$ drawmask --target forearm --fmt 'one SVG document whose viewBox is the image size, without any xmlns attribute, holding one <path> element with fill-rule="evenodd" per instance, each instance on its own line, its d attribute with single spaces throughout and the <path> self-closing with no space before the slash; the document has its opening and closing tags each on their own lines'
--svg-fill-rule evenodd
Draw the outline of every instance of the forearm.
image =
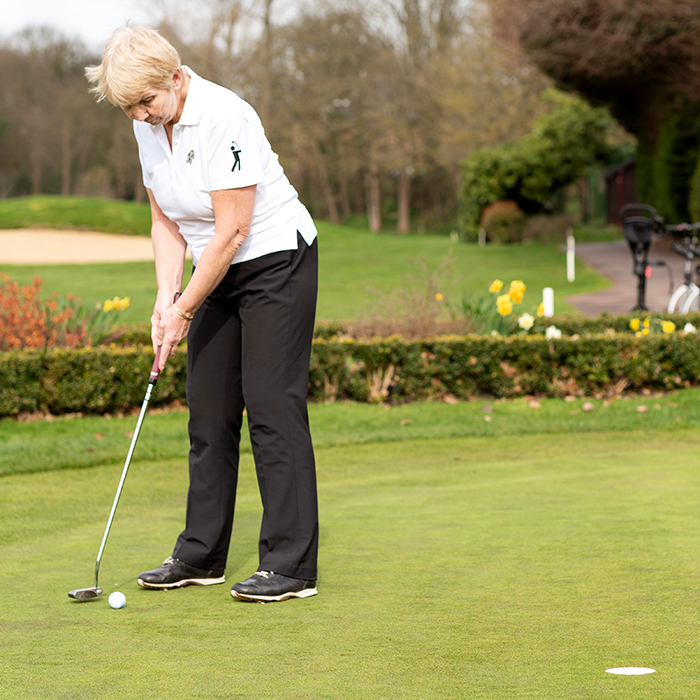
<svg viewBox="0 0 700 700">
<path fill-rule="evenodd" d="M 240 247 L 250 233 L 255 197 L 255 186 L 233 190 L 211 192 L 215 223 L 215 234 L 207 245 L 187 286 L 175 305 L 173 301 L 174 294 L 180 291 L 184 264 L 184 249 L 178 241 L 184 242 L 176 225 L 165 217 L 154 202 L 153 235 L 158 285 L 158 295 L 152 321 L 152 334 L 154 346 L 162 346 L 160 365 L 164 367 L 167 355 L 174 353 L 178 344 L 188 334 L 190 322 L 195 313 L 224 277 Z"/>
<path fill-rule="evenodd" d="M 195 271 L 187 287 L 178 301 L 177 306 L 185 315 L 192 316 L 203 303 L 206 298 L 219 284 L 229 269 L 235 256 L 250 232 L 255 196 L 255 186 L 237 190 L 217 191 L 211 193 L 215 222 L 215 234 L 207 245 L 198 263 Z"/>
<path fill-rule="evenodd" d="M 186 250 L 186 242 L 182 237 L 176 224 L 169 220 L 163 219 L 152 223 L 151 236 L 154 253 L 157 286 L 159 295 L 172 302 L 174 295 L 181 291 Z"/>
<path fill-rule="evenodd" d="M 225 276 L 236 254 L 247 237 L 249 232 L 249 228 L 245 230 L 240 229 L 232 236 L 215 234 L 207 245 L 185 290 L 177 303 L 177 307 L 187 316 L 192 316 Z"/>
</svg>

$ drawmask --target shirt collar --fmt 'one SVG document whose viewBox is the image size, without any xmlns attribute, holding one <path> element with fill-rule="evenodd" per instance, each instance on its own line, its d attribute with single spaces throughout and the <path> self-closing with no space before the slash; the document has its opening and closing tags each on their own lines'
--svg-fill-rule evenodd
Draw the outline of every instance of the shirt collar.
<svg viewBox="0 0 700 700">
<path fill-rule="evenodd" d="M 203 81 L 190 67 L 182 65 L 182 69 L 188 73 L 190 77 L 190 82 L 186 99 L 180 119 L 176 126 L 194 126 L 198 124 L 200 120 L 202 110 L 201 101 L 201 84 Z"/>
</svg>

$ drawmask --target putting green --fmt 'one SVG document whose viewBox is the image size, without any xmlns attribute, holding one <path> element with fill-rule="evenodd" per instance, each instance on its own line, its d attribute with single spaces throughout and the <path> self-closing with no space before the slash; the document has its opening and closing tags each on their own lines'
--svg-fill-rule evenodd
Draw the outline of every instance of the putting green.
<svg viewBox="0 0 700 700">
<path fill-rule="evenodd" d="M 651 431 L 644 444 L 622 433 L 517 436 L 412 441 L 318 449 L 321 518 L 321 572 L 318 597 L 265 606 L 231 600 L 229 585 L 254 571 L 260 508 L 250 455 L 244 455 L 235 530 L 225 585 L 166 592 L 141 591 L 134 582 L 139 571 L 156 565 L 167 555 L 182 524 L 186 468 L 182 460 L 135 463 L 130 472 L 100 570 L 104 597 L 84 604 L 69 600 L 67 590 L 92 584 L 94 560 L 122 465 L 3 477 L 0 495 L 4 605 L 0 609 L 0 698 L 336 698 L 693 698 L 700 683 L 697 658 L 699 539 L 696 532 L 700 474 L 696 464 L 700 435 L 685 434 L 678 442 L 671 431 Z M 647 665 L 657 673 L 642 677 L 610 676 L 605 668 Z M 112 611 L 105 597 L 115 589 L 127 594 L 126 608 Z"/>
</svg>

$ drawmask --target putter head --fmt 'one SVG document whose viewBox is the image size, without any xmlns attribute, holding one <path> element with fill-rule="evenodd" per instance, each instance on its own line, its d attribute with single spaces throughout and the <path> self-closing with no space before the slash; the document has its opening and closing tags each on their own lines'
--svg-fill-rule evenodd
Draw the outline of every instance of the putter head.
<svg viewBox="0 0 700 700">
<path fill-rule="evenodd" d="M 82 601 L 87 600 L 93 599 L 100 596 L 103 592 L 100 587 L 89 587 L 91 588 L 86 588 L 69 591 L 68 596 L 71 598 Z"/>
</svg>

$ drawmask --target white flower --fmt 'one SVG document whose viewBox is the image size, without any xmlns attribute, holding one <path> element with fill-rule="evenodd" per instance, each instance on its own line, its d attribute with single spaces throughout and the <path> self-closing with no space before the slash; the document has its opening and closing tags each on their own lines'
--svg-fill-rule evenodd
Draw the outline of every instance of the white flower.
<svg viewBox="0 0 700 700">
<path fill-rule="evenodd" d="M 697 332 L 697 330 L 693 324 L 689 323 L 686 323 L 683 329 L 683 332 L 688 333 L 693 333 Z"/>
<path fill-rule="evenodd" d="M 528 313 L 523 313 L 518 319 L 518 323 L 519 327 L 525 330 L 531 329 L 534 323 L 534 317 Z"/>
<path fill-rule="evenodd" d="M 557 328 L 553 324 L 552 326 L 547 327 L 545 332 L 545 336 L 547 340 L 556 339 L 561 338 L 562 332 Z"/>
</svg>

